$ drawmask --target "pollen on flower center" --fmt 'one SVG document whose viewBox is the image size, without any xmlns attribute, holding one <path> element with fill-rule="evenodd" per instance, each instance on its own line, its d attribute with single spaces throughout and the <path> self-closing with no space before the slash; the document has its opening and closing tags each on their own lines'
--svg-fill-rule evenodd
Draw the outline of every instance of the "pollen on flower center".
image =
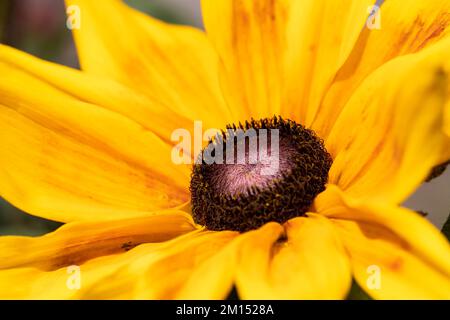
<svg viewBox="0 0 450 320">
<path fill-rule="evenodd" d="M 194 165 L 190 188 L 192 199 L 192 210 L 194 219 L 197 223 L 205 226 L 210 230 L 228 230 L 245 231 L 257 228 L 270 221 L 284 222 L 294 217 L 304 215 L 310 207 L 316 195 L 324 190 L 332 160 L 321 141 L 314 132 L 290 120 L 285 120 L 280 117 L 275 117 L 271 119 L 253 120 L 244 124 L 228 126 L 227 130 L 210 142 L 201 155 L 202 161 Z"/>
</svg>

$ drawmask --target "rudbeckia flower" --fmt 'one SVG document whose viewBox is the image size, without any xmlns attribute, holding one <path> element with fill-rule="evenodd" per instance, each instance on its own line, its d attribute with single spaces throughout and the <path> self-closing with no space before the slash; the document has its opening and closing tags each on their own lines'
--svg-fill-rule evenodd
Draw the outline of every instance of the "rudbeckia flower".
<svg viewBox="0 0 450 320">
<path fill-rule="evenodd" d="M 381 7 L 381 29 L 368 27 L 368 10 L 375 1 L 357 0 L 246 0 L 204 0 L 201 4 L 206 32 L 189 27 L 166 24 L 133 10 L 119 1 L 68 0 L 67 4 L 80 8 L 80 28 L 73 30 L 82 71 L 47 62 L 4 45 L 0 46 L 1 197 L 30 214 L 65 223 L 62 227 L 41 237 L 4 236 L 0 238 L 0 297 L 11 299 L 169 299 L 226 298 L 234 286 L 241 299 L 341 299 L 347 296 L 353 279 L 374 299 L 450 299 L 450 247 L 446 239 L 424 217 L 400 205 L 428 176 L 433 168 L 450 160 L 450 84 L 450 2 L 440 0 L 418 1 L 386 0 Z M 193 121 L 202 121 L 203 127 L 224 129 L 229 124 L 242 128 L 277 128 L 280 133 L 280 171 L 275 178 L 262 178 L 248 166 L 219 168 L 205 164 L 182 165 L 172 162 L 172 132 L 180 127 L 194 134 Z"/>
</svg>

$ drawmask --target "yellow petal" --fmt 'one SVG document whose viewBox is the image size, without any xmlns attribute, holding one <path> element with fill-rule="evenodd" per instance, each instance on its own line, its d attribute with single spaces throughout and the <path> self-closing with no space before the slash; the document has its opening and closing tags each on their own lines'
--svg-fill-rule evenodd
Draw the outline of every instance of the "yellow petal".
<svg viewBox="0 0 450 320">
<path fill-rule="evenodd" d="M 288 50 L 285 63 L 286 77 L 286 91 L 284 95 L 283 109 L 287 115 L 309 127 L 317 112 L 323 98 L 337 72 L 346 60 L 356 42 L 369 14 L 368 10 L 373 6 L 375 0 L 305 0 L 299 1 L 291 0 L 292 5 L 291 12 L 292 17 L 289 23 L 287 36 Z"/>
<path fill-rule="evenodd" d="M 379 299 L 450 299 L 450 245 L 443 235 L 423 217 L 409 210 L 378 202 L 361 201 L 353 199 L 347 196 L 336 187 L 331 186 L 319 196 L 316 202 L 316 209 L 323 215 L 333 220 L 350 256 L 355 277 L 361 286 L 372 296 Z"/>
<path fill-rule="evenodd" d="M 222 299 L 226 297 L 232 286 L 234 273 L 234 265 L 227 258 L 232 257 L 234 252 L 226 249 L 228 244 L 239 234 L 232 232 L 226 231 L 222 232 L 197 232 L 188 234 L 162 244 L 151 244 L 143 245 L 130 251 L 128 261 L 111 273 L 107 274 L 103 277 L 98 277 L 78 294 L 79 299 L 98 299 L 124 297 L 135 299 L 176 299 L 180 298 L 197 299 Z"/>
<path fill-rule="evenodd" d="M 208 233 L 182 245 L 173 246 L 146 269 L 144 277 L 145 284 L 140 289 L 140 297 L 154 299 L 225 299 L 232 289 L 235 271 L 235 261 L 236 251 L 234 246 L 226 246 L 238 236 L 238 232 L 223 231 L 219 232 Z"/>
<path fill-rule="evenodd" d="M 143 244 L 125 253 L 104 256 L 90 260 L 79 265 L 73 265 L 49 271 L 28 267 L 0 270 L 0 299 L 126 299 L 177 298 L 179 293 L 189 293 L 186 297 L 195 298 L 225 298 L 232 286 L 233 267 L 227 264 L 227 260 L 220 259 L 220 253 L 238 234 L 234 232 L 209 232 L 195 231 L 178 237 L 168 242 Z M 196 269 L 206 272 L 202 276 L 208 281 L 198 284 L 202 279 Z M 203 268 L 209 263 L 215 268 Z"/>
<path fill-rule="evenodd" d="M 235 109 L 244 109 L 247 115 L 258 118 L 270 116 L 279 113 L 281 100 L 282 77 L 282 66 L 286 43 L 286 25 L 291 5 L 289 1 L 252 1 L 230 0 L 202 0 L 202 6 L 203 20 L 209 37 L 219 53 L 223 62 L 221 73 L 222 83 L 228 103 Z"/>
<path fill-rule="evenodd" d="M 333 156 L 334 162 L 330 171 L 330 183 L 335 184 L 351 195 L 360 198 L 375 198 L 393 203 L 401 203 L 425 180 L 432 168 L 448 159 L 449 154 L 450 140 L 444 132 L 444 111 L 449 83 L 450 65 L 447 60 L 450 49 L 450 38 L 419 54 L 402 57 L 385 64 L 364 81 L 352 97 L 337 120 L 326 142 L 327 149 Z"/>
<path fill-rule="evenodd" d="M 92 222 L 74 222 L 64 225 L 56 231 L 40 237 L 5 236 L 0 238 L 0 269 L 27 267 L 34 267 L 44 270 L 54 270 L 66 266 L 80 264 L 93 258 L 127 251 L 142 243 L 153 242 L 161 242 L 169 240 L 187 232 L 195 230 L 194 223 L 191 217 L 185 212 L 173 210 L 159 212 L 152 216 L 110 221 Z"/>
<path fill-rule="evenodd" d="M 227 101 L 235 108 L 243 108 L 252 116 L 258 118 L 280 113 L 284 116 L 303 122 L 308 109 L 313 110 L 313 104 L 317 104 L 334 75 L 349 53 L 368 15 L 367 8 L 374 0 L 319 1 L 308 0 L 304 1 L 286 0 L 278 1 L 260 0 L 256 1 L 248 0 L 202 0 L 202 8 L 205 26 L 208 34 L 222 58 L 222 83 Z M 335 23 L 335 16 L 339 16 L 340 24 Z"/>
<path fill-rule="evenodd" d="M 161 97 L 155 96 L 151 98 L 145 95 L 131 90 L 125 86 L 111 79 L 104 78 L 74 69 L 42 60 L 10 47 L 0 44 L 0 62 L 27 73 L 48 83 L 52 86 L 82 101 L 94 104 L 116 112 L 132 120 L 141 125 L 146 129 L 153 132 L 163 140 L 169 142 L 173 130 L 180 128 L 192 129 L 193 124 L 191 120 L 178 114 L 171 109 Z"/>
<path fill-rule="evenodd" d="M 73 31 L 82 70 L 116 80 L 133 88 L 151 97 L 156 96 L 159 101 L 164 101 L 167 106 L 193 120 L 203 120 L 207 128 L 221 128 L 233 118 L 224 102 L 220 88 L 218 70 L 219 59 L 207 40 L 203 32 L 190 27 L 170 25 L 154 19 L 130 8 L 118 0 L 101 1 L 77 0 L 66 0 L 67 7 L 78 6 L 80 14 L 80 28 Z"/>
<path fill-rule="evenodd" d="M 397 57 L 418 52 L 437 43 L 449 35 L 450 31 L 450 2 L 440 0 L 418 1 L 409 1 L 406 6 L 403 0 L 385 0 L 379 11 L 380 15 L 380 29 L 364 27 L 352 52 L 337 74 L 332 85 L 329 90 L 313 123 L 313 127 L 320 132 L 322 137 L 326 138 L 341 111 L 353 93 L 367 76 L 385 63 Z"/>
<path fill-rule="evenodd" d="M 344 251 L 329 222 L 320 217 L 295 218 L 286 223 L 286 242 L 277 241 L 282 234 L 282 227 L 277 224 L 269 224 L 256 231 L 246 234 L 239 251 L 239 262 L 236 283 L 240 298 L 247 299 L 341 299 L 345 297 L 351 284 L 351 273 L 349 263 Z"/>
<path fill-rule="evenodd" d="M 153 133 L 123 115 L 84 101 L 61 90 L 23 70 L 0 61 L 0 138 L 2 145 L 0 152 L 0 195 L 26 212 L 55 220 L 66 222 L 77 220 L 123 218 L 145 214 L 147 212 L 177 206 L 188 200 L 189 169 L 174 164 L 171 160 L 171 148 Z"/>
<path fill-rule="evenodd" d="M 99 279 L 106 281 L 113 281 L 117 284 L 120 280 L 124 283 L 128 283 L 128 288 L 132 288 L 134 284 L 134 279 L 117 279 L 111 278 L 111 275 L 121 267 L 146 254 L 149 250 L 148 245 L 142 245 L 126 253 L 105 256 L 90 260 L 80 265 L 72 265 L 64 267 L 51 271 L 44 271 L 38 268 L 28 267 L 16 268 L 0 270 L 0 299 L 80 299 L 85 291 L 91 290 L 92 285 Z M 132 296 L 133 291 L 124 288 L 120 291 L 111 291 L 106 295 L 96 297 L 99 299 L 107 298 L 114 299 L 126 298 Z"/>
<path fill-rule="evenodd" d="M 143 272 L 142 268 L 134 277 L 115 279 L 114 274 L 119 270 L 155 255 L 163 248 L 182 243 L 187 239 L 196 238 L 199 231 L 194 231 L 192 220 L 185 212 L 170 211 L 151 217 L 105 222 L 76 222 L 65 225 L 55 232 L 38 238 L 8 237 L 0 238 L 1 255 L 0 278 L 0 299 L 78 299 L 87 297 L 101 299 L 137 298 L 134 289 Z M 121 286 L 119 290 L 97 295 L 93 294 L 100 284 Z M 149 241 L 154 243 L 137 244 Z"/>
</svg>

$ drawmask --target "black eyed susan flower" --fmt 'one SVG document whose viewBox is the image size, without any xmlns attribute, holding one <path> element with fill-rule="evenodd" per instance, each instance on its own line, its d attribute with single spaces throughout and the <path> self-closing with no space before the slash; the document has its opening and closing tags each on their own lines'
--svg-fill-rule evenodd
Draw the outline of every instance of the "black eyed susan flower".
<svg viewBox="0 0 450 320">
<path fill-rule="evenodd" d="M 446 239 L 419 214 L 398 206 L 426 179 L 434 167 L 450 160 L 450 1 L 386 0 L 382 6 L 381 30 L 367 27 L 367 11 L 375 1 L 356 0 L 298 1 L 202 0 L 205 33 L 193 28 L 166 24 L 139 13 L 117 1 L 67 0 L 81 10 L 80 29 L 73 30 L 82 71 L 48 63 L 4 45 L 0 46 L 0 194 L 9 202 L 31 214 L 66 223 L 56 231 L 37 238 L 10 236 L 0 237 L 0 298 L 115 299 L 225 298 L 235 285 L 240 298 L 345 299 L 353 277 L 370 296 L 381 299 L 450 298 L 450 247 Z M 248 165 L 226 167 L 202 162 L 193 166 L 175 164 L 171 159 L 174 129 L 183 128 L 192 132 L 194 121 L 202 121 L 204 128 L 225 128 L 228 123 L 247 130 L 265 128 L 280 130 L 279 167 L 276 174 L 263 178 Z"/>
</svg>

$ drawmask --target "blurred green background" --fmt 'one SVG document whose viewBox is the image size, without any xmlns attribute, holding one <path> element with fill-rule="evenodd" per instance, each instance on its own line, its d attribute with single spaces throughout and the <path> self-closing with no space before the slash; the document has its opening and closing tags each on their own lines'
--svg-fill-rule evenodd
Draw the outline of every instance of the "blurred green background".
<svg viewBox="0 0 450 320">
<path fill-rule="evenodd" d="M 15 47 L 44 59 L 77 68 L 78 64 L 76 53 L 70 31 L 65 26 L 65 9 L 63 0 L 0 0 L 0 42 Z M 445 174 L 429 183 L 425 184 L 404 204 L 415 210 L 420 210 L 428 213 L 428 217 L 436 226 L 441 227 L 449 215 L 450 209 L 450 169 Z M 199 0 L 128 0 L 130 5 L 165 21 L 202 27 Z M 40 235 L 56 228 L 61 224 L 30 216 L 13 207 L 4 200 L 0 199 L 0 234 Z"/>
</svg>

